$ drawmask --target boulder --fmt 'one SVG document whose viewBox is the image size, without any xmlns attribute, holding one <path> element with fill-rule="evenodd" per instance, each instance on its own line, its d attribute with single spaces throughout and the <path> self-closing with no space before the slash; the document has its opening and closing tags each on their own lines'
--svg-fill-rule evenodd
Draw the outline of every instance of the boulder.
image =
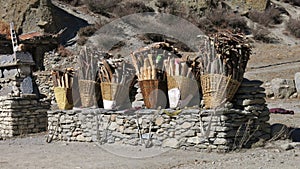
<svg viewBox="0 0 300 169">
<path fill-rule="evenodd" d="M 274 80 L 273 78 L 271 82 L 273 93 L 274 91 L 274 97 L 277 98 L 283 99 L 284 98 L 288 98 L 293 95 L 296 91 L 296 89 L 295 85 L 294 80 L 290 79 L 286 79 L 276 78 Z"/>
<path fill-rule="evenodd" d="M 298 94 L 298 98 L 299 97 L 300 91 L 300 72 L 298 72 L 295 74 L 295 78 L 294 76 L 296 90 Z"/>
</svg>

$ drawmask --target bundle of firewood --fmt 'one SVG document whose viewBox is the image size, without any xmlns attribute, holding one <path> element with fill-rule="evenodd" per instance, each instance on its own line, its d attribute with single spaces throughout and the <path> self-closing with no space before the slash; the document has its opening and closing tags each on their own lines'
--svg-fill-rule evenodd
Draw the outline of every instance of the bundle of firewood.
<svg viewBox="0 0 300 169">
<path fill-rule="evenodd" d="M 168 43 L 160 42 L 158 43 L 154 43 L 146 47 L 132 53 L 131 55 L 132 61 L 136 71 L 136 75 L 137 75 L 139 81 L 146 80 L 166 80 L 165 77 L 166 79 L 164 72 L 163 61 L 165 58 L 172 57 L 178 57 L 179 55 L 177 50 L 169 45 Z"/>
<path fill-rule="evenodd" d="M 200 47 L 199 56 L 193 61 L 194 63 L 192 64 L 196 72 L 200 73 L 201 75 L 206 74 L 221 74 L 237 81 L 242 81 L 243 77 L 249 57 L 251 54 L 251 46 L 246 40 L 245 36 L 242 34 L 237 33 L 237 34 L 227 31 L 217 33 L 210 37 L 205 37 L 204 42 Z"/>
<path fill-rule="evenodd" d="M 166 71 L 168 76 L 181 76 L 189 78 L 193 78 L 192 68 L 188 66 L 186 62 L 181 60 L 180 58 L 172 58 L 168 57 L 168 59 L 164 60 L 164 65 L 165 71 Z"/>
<path fill-rule="evenodd" d="M 72 68 L 67 68 L 63 71 L 55 70 L 51 71 L 53 72 L 51 73 L 54 87 L 71 88 L 72 88 L 73 84 L 74 69 Z"/>
<path fill-rule="evenodd" d="M 94 81 L 96 77 L 97 69 L 98 69 L 97 65 L 98 57 L 97 59 L 95 54 L 90 50 L 85 47 L 80 51 L 80 54 L 78 58 L 79 69 L 78 70 L 78 75 L 79 79 L 84 80 L 89 80 Z"/>
<path fill-rule="evenodd" d="M 123 59 L 101 59 L 103 60 L 99 61 L 99 70 L 98 75 L 101 82 L 101 83 L 106 82 L 111 83 L 126 84 L 130 84 L 133 78 L 134 74 L 134 70 L 130 64 L 125 62 Z"/>
</svg>

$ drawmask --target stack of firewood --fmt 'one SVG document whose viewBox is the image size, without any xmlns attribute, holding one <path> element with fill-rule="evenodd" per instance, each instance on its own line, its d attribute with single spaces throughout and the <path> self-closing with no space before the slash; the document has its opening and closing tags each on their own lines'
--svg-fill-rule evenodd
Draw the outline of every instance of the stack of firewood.
<svg viewBox="0 0 300 169">
<path fill-rule="evenodd" d="M 251 54 L 251 47 L 243 34 L 235 33 L 237 34 L 227 31 L 217 33 L 210 37 L 205 37 L 204 42 L 200 47 L 199 56 L 194 60 L 192 64 L 194 68 L 195 72 L 196 72 L 202 75 L 205 74 L 221 74 L 237 81 L 242 81 L 243 77 L 249 57 Z"/>
<path fill-rule="evenodd" d="M 161 80 L 165 81 L 166 79 L 164 72 L 163 60 L 169 57 L 179 57 L 178 51 L 167 43 L 161 42 L 157 43 L 155 43 L 148 46 L 132 53 L 131 55 L 132 61 L 136 71 L 136 75 L 137 75 L 139 81 L 146 80 Z"/>
<path fill-rule="evenodd" d="M 63 71 L 55 70 L 51 71 L 53 72 L 51 73 L 54 87 L 71 88 L 72 88 L 73 84 L 74 69 L 72 68 L 67 68 Z"/>
</svg>

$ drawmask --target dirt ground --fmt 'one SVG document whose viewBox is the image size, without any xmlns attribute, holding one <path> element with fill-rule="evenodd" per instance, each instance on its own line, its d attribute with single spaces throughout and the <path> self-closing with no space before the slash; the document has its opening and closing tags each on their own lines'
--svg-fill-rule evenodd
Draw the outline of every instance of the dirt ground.
<svg viewBox="0 0 300 169">
<path fill-rule="evenodd" d="M 106 145 L 99 145 L 95 143 L 84 143 L 58 142 L 46 143 L 46 132 L 41 134 L 4 140 L 0 141 L 0 169 L 35 168 L 75 169 L 104 168 L 116 168 L 120 169 L 143 168 L 151 169 L 162 168 L 174 168 L 178 169 L 189 168 L 252 168 L 278 168 L 293 169 L 299 168 L 300 164 L 300 143 L 293 143 L 289 140 L 283 140 L 268 142 L 263 147 L 241 150 L 227 153 L 205 152 L 199 152 L 153 148 L 147 149 L 143 147 L 136 147 L 116 145 L 112 146 Z M 249 62 L 247 73 L 244 75 L 250 79 L 256 79 L 264 81 L 268 81 L 276 77 L 289 78 L 293 78 L 295 72 L 300 72 L 300 50 L 299 46 L 294 46 L 266 45 L 256 44 L 254 54 Z M 288 99 L 286 100 L 267 100 L 269 108 L 281 107 L 282 108 L 294 110 L 296 114 L 292 115 L 271 114 L 270 124 L 279 123 L 296 128 L 300 128 L 300 99 Z M 287 144 L 291 144 L 292 148 L 286 148 Z"/>
</svg>

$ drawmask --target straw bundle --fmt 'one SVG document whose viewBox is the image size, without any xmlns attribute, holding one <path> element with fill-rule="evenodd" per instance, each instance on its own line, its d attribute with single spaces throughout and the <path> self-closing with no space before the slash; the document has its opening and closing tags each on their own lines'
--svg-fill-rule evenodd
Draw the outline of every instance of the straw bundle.
<svg viewBox="0 0 300 169">
<path fill-rule="evenodd" d="M 63 71 L 53 70 L 51 74 L 53 83 L 54 85 L 54 92 L 55 96 L 59 109 L 64 110 L 72 109 L 73 107 L 72 89 L 73 83 L 74 69 L 72 68 L 68 68 Z"/>
<path fill-rule="evenodd" d="M 160 106 L 163 108 L 167 106 L 167 97 L 166 99 L 167 91 L 167 85 L 166 80 L 167 82 L 165 71 L 163 65 L 163 60 L 169 56 L 172 57 L 177 57 L 178 52 L 167 43 L 161 42 L 157 43 L 154 43 L 150 45 L 140 49 L 136 51 L 131 54 L 132 61 L 137 75 L 142 92 L 144 99 L 145 104 L 147 108 L 156 108 Z M 161 105 L 160 103 L 165 103 L 165 105 Z"/>
</svg>

